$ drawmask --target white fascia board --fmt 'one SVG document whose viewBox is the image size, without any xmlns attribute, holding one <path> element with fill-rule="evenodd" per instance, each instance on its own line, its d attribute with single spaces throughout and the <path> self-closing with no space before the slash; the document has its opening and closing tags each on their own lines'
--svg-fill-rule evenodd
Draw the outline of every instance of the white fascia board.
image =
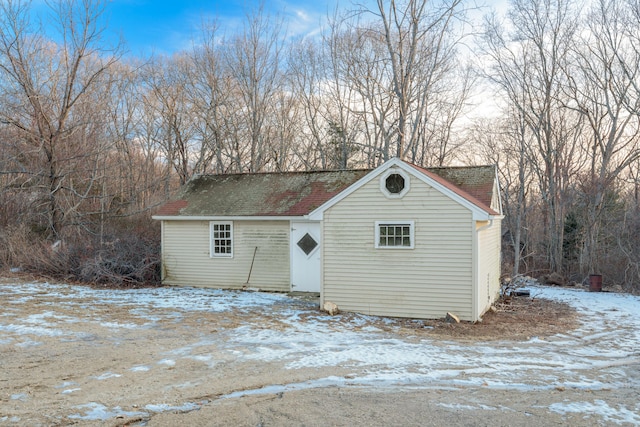
<svg viewBox="0 0 640 427">
<path fill-rule="evenodd" d="M 312 220 L 322 220 L 324 211 L 331 207 L 392 167 L 398 167 L 410 175 L 419 179 L 428 185 L 470 210 L 475 221 L 486 221 L 495 217 L 473 203 L 444 186 L 398 158 L 394 157 L 375 169 L 319 207 L 313 211 L 307 216 Z"/>
<path fill-rule="evenodd" d="M 408 173 L 411 173 L 423 182 L 470 210 L 475 221 L 485 221 L 495 217 L 465 198 L 436 181 L 409 165 L 403 162 L 398 165 Z"/>
<path fill-rule="evenodd" d="M 306 216 L 166 216 L 154 215 L 151 219 L 165 221 L 279 221 L 302 220 L 308 219 Z"/>
<path fill-rule="evenodd" d="M 388 169 L 392 167 L 404 163 L 398 159 L 400 158 L 393 158 L 379 166 L 361 178 L 353 184 L 314 210 L 308 214 L 309 220 L 322 221 L 324 212 L 325 211 L 351 194 L 375 178 Z"/>
</svg>

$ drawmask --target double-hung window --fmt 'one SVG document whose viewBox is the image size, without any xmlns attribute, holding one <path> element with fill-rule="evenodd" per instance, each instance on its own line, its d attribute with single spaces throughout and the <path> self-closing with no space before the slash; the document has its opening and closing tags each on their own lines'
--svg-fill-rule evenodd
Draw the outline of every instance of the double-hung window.
<svg viewBox="0 0 640 427">
<path fill-rule="evenodd" d="M 377 221 L 375 224 L 375 247 L 378 248 L 401 249 L 413 249 L 414 245 L 414 221 Z"/>
<path fill-rule="evenodd" d="M 210 257 L 233 257 L 233 222 L 210 222 Z"/>
</svg>

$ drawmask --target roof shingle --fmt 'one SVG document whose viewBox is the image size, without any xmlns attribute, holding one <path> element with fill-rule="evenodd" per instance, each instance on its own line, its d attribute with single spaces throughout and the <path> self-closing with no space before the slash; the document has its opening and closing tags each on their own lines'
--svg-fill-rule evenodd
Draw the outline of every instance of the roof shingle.
<svg viewBox="0 0 640 427">
<path fill-rule="evenodd" d="M 165 216 L 305 216 L 365 176 L 371 170 L 344 170 L 342 171 L 324 171 L 214 175 L 202 175 L 192 178 L 183 188 L 177 197 L 160 208 L 157 215 Z M 495 176 L 495 167 L 489 166 L 431 168 L 426 169 L 415 165 L 409 165 L 491 214 L 498 214 L 491 209 Z"/>
<path fill-rule="evenodd" d="M 495 167 L 491 165 L 485 166 L 422 168 L 412 164 L 411 166 L 431 177 L 437 176 L 436 180 L 450 189 L 493 215 L 499 214 L 491 208 L 495 181 Z"/>
<path fill-rule="evenodd" d="M 367 170 L 350 170 L 344 171 L 298 172 L 215 175 L 203 175 L 195 177 L 186 184 L 176 200 L 169 202 L 160 208 L 158 215 L 177 216 L 301 216 L 309 213 L 358 180 L 368 172 Z"/>
</svg>

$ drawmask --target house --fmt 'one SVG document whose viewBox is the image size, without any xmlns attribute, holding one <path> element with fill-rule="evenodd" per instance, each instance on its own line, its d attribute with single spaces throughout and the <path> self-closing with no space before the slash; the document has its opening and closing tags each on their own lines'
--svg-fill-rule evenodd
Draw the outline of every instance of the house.
<svg viewBox="0 0 640 427">
<path fill-rule="evenodd" d="M 252 287 L 270 291 L 294 291 L 319 292 L 321 307 L 326 300 L 335 303 L 342 310 L 382 316 L 417 318 L 441 318 L 451 311 L 464 320 L 477 321 L 499 295 L 501 219 L 500 193 L 495 166 L 436 168 L 426 169 L 395 158 L 372 170 L 360 170 L 214 175 L 197 176 L 187 183 L 177 198 L 161 207 L 154 219 L 161 221 L 163 277 L 164 284 L 228 288 Z"/>
</svg>

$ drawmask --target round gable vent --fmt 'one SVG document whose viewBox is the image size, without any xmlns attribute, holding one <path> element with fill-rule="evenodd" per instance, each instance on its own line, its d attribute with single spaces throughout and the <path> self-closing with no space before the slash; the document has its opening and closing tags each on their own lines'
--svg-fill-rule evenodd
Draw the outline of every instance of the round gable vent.
<svg viewBox="0 0 640 427">
<path fill-rule="evenodd" d="M 408 174 L 399 169 L 392 169 L 383 174 L 380 180 L 380 189 L 388 198 L 402 198 L 408 191 L 410 182 Z"/>
<path fill-rule="evenodd" d="M 394 173 L 389 175 L 388 175 L 385 181 L 385 186 L 389 193 L 394 194 L 400 194 L 404 190 L 405 186 L 405 179 L 400 174 Z"/>
</svg>

